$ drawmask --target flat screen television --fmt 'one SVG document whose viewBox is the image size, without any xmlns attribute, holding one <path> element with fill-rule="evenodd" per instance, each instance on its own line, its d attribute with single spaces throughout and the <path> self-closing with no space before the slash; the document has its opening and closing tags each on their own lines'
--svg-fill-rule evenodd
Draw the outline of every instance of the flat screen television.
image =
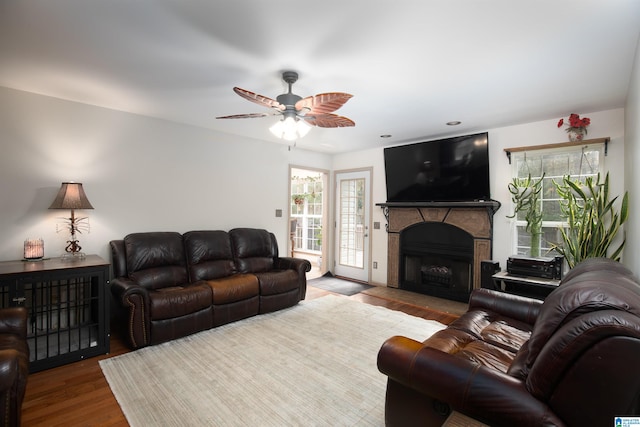
<svg viewBox="0 0 640 427">
<path fill-rule="evenodd" d="M 490 200 L 488 145 L 488 133 L 483 133 L 385 148 L 384 154 L 387 195 L 387 203 L 400 202 L 468 201 Z"/>
</svg>

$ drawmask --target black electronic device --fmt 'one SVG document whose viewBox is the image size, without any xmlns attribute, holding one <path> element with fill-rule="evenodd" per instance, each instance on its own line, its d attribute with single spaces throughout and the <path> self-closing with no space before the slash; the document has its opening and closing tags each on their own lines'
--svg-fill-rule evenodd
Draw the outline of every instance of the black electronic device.
<svg viewBox="0 0 640 427">
<path fill-rule="evenodd" d="M 494 280 L 492 276 L 501 270 L 499 262 L 491 260 L 482 260 L 481 263 L 481 288 L 496 290 L 501 290 L 498 289 Z"/>
<path fill-rule="evenodd" d="M 387 195 L 387 202 L 423 202 L 446 201 L 477 201 L 490 199 L 488 141 L 488 133 L 483 133 L 385 148 L 384 154 Z"/>
<path fill-rule="evenodd" d="M 564 257 L 560 256 L 552 257 L 535 257 L 513 256 L 508 258 L 507 263 L 507 273 L 514 275 L 536 277 L 561 280 L 562 276 L 562 272 L 564 260 Z"/>
</svg>

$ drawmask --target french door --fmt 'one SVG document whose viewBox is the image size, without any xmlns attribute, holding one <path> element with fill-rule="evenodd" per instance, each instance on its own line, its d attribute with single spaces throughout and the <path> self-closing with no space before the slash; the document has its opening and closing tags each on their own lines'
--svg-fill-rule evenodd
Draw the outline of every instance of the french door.
<svg viewBox="0 0 640 427">
<path fill-rule="evenodd" d="M 369 241 L 370 207 L 370 189 L 371 171 L 367 170 L 360 171 L 336 173 L 336 211 L 335 262 L 334 271 L 336 275 L 361 281 L 369 281 Z"/>
</svg>

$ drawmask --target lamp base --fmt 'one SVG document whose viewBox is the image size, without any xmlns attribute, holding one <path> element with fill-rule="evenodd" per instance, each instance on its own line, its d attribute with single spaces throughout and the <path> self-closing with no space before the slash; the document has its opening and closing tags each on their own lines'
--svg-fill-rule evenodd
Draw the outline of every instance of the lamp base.
<svg viewBox="0 0 640 427">
<path fill-rule="evenodd" d="M 83 252 L 69 252 L 65 253 L 60 256 L 61 260 L 66 261 L 80 260 L 84 260 L 86 258 L 86 254 Z"/>
</svg>

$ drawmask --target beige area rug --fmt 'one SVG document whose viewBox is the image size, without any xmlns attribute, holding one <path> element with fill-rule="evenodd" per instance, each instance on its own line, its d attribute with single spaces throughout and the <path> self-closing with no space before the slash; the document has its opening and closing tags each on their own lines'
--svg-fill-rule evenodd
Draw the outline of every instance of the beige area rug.
<svg viewBox="0 0 640 427">
<path fill-rule="evenodd" d="M 149 347 L 100 361 L 100 365 L 114 394 L 131 426 L 383 426 L 386 377 L 377 370 L 376 360 L 378 351 L 385 340 L 394 335 L 403 335 L 422 341 L 445 325 L 411 316 L 403 313 L 354 301 L 342 296 L 329 295 L 321 298 L 303 302 L 292 308 L 247 319 L 156 346 Z"/>
<path fill-rule="evenodd" d="M 464 314 L 468 309 L 468 304 L 422 294 L 401 289 L 384 286 L 375 286 L 361 292 L 377 297 L 396 300 L 442 312 L 458 315 Z"/>
</svg>

